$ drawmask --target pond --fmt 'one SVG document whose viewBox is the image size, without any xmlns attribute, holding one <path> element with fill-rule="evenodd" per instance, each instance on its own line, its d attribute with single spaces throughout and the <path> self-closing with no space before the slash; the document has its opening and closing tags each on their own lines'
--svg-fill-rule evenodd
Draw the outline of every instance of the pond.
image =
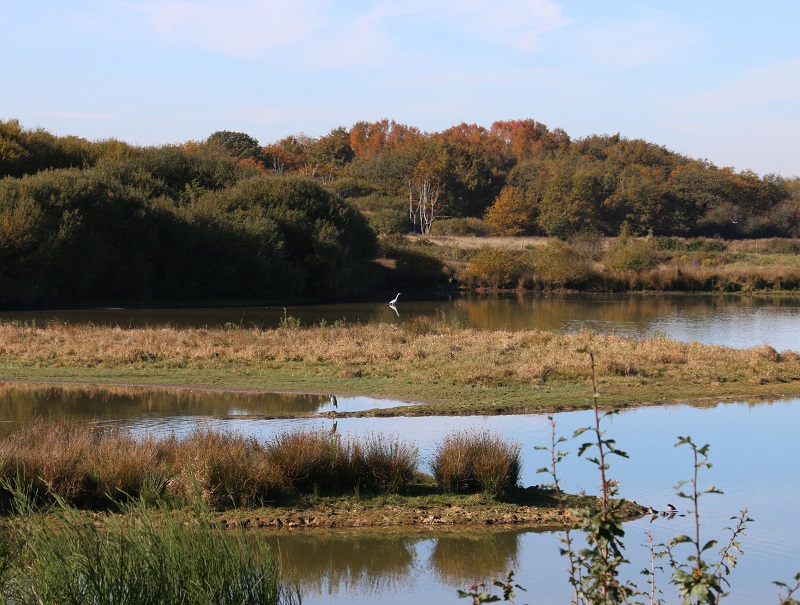
<svg viewBox="0 0 800 605">
<path fill-rule="evenodd" d="M 621 495 L 661 510 L 670 502 L 683 511 L 691 507 L 675 495 L 674 484 L 692 475 L 690 449 L 674 446 L 679 436 L 690 435 L 697 444 L 711 443 L 710 456 L 713 467 L 700 475 L 701 488 L 714 484 L 726 493 L 704 497 L 700 502 L 703 538 L 724 541 L 731 519 L 745 506 L 754 520 L 742 542 L 745 552 L 733 574 L 731 604 L 770 602 L 776 595 L 772 580 L 789 581 L 800 569 L 796 546 L 800 541 L 800 524 L 793 515 L 800 495 L 800 480 L 795 451 L 800 399 L 755 404 L 731 403 L 694 407 L 685 405 L 637 408 L 604 419 L 605 432 L 631 457 L 612 459 L 610 476 L 620 482 Z M 299 531 L 267 532 L 265 538 L 274 544 L 303 590 L 304 603 L 356 603 L 459 602 L 455 591 L 476 580 L 503 576 L 513 568 L 518 582 L 529 590 L 518 602 L 543 603 L 569 603 L 565 560 L 558 555 L 558 534 L 504 526 L 457 532 L 448 527 L 441 530 Z M 90 397 L 106 401 L 91 420 L 116 424 L 142 434 L 183 433 L 198 427 L 236 431 L 265 440 L 277 432 L 297 428 L 329 431 L 334 420 L 327 417 L 274 420 L 258 419 L 270 402 L 238 401 L 234 394 L 191 395 L 176 407 L 158 404 L 155 390 L 144 390 L 138 404 L 136 389 L 129 387 L 126 392 L 106 395 L 98 391 Z M 534 471 L 549 464 L 549 455 L 533 448 L 550 442 L 551 426 L 546 416 L 529 416 L 390 418 L 337 418 L 337 432 L 344 436 L 374 434 L 394 435 L 418 447 L 423 468 L 430 462 L 431 453 L 444 436 L 460 430 L 488 430 L 523 445 L 523 485 L 546 483 L 548 479 Z M 648 565 L 647 532 L 659 543 L 693 529 L 691 517 L 646 518 L 625 524 L 627 555 L 632 562 L 628 576 L 641 582 L 638 570 Z M 597 494 L 599 476 L 589 463 L 575 455 L 580 441 L 570 440 L 563 447 L 570 452 L 559 469 L 564 489 Z M 24 410 L 38 397 L 18 385 L 5 385 L 0 403 L 7 426 L 25 418 Z M 61 399 L 55 386 L 47 385 L 36 412 L 45 415 L 71 414 L 78 405 L 73 390 Z M 555 414 L 556 432 L 566 437 L 592 421 L 589 411 Z M 295 404 L 325 411 L 326 402 L 319 396 L 304 396 Z M 375 402 L 373 407 L 395 405 L 402 402 Z M 660 587 L 669 593 L 665 578 Z"/>
<path fill-rule="evenodd" d="M 0 321 L 37 322 L 40 326 L 53 319 L 73 323 L 91 323 L 135 327 L 164 325 L 200 327 L 221 327 L 227 325 L 267 328 L 277 327 L 283 317 L 293 317 L 308 325 L 342 322 L 407 322 L 426 317 L 473 328 L 510 330 L 533 329 L 567 332 L 587 330 L 643 338 L 659 333 L 674 339 L 745 348 L 770 343 L 777 351 L 796 350 L 800 341 L 800 296 L 678 295 L 546 295 L 521 294 L 485 296 L 457 296 L 436 300 L 417 300 L 410 296 L 402 296 L 394 309 L 384 302 L 297 306 L 154 309 L 104 309 L 0 312 Z"/>
</svg>

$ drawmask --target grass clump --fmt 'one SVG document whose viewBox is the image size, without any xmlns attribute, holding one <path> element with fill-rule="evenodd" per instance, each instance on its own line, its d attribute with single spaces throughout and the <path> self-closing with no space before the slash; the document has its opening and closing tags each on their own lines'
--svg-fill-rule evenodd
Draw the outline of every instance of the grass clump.
<svg viewBox="0 0 800 605">
<path fill-rule="evenodd" d="M 396 439 L 388 440 L 378 435 L 372 435 L 363 440 L 351 442 L 349 448 L 349 459 L 351 472 L 358 483 L 353 484 L 369 491 L 397 493 L 408 487 L 417 476 L 418 454 L 417 449 Z"/>
<path fill-rule="evenodd" d="M 265 447 L 265 454 L 267 462 L 274 467 L 283 478 L 288 488 L 298 492 L 308 493 L 317 489 L 331 490 L 337 487 L 337 471 L 345 464 L 346 454 L 337 438 L 331 436 L 310 431 L 291 431 L 278 434 Z"/>
<path fill-rule="evenodd" d="M 338 492 L 348 489 L 395 493 L 409 486 L 417 474 L 417 449 L 398 440 L 375 435 L 359 440 L 343 440 L 337 435 L 330 435 L 308 431 L 294 431 L 280 434 L 265 447 L 266 458 L 286 480 L 288 488 L 297 493 Z"/>
<path fill-rule="evenodd" d="M 434 454 L 432 466 L 434 478 L 439 488 L 448 493 L 464 493 L 480 491 L 494 498 L 518 484 L 521 467 L 520 445 L 507 443 L 500 438 L 487 432 L 471 433 L 460 432 L 447 437 L 439 446 Z"/>
<path fill-rule="evenodd" d="M 181 441 L 169 437 L 164 444 L 170 451 L 169 478 L 166 484 L 166 493 L 182 502 L 190 501 L 197 490 L 208 505 L 218 508 L 230 508 L 240 506 L 258 506 L 267 501 L 284 497 L 288 491 L 282 473 L 266 460 L 264 446 L 254 438 L 230 433 L 199 430 L 192 433 Z"/>
</svg>

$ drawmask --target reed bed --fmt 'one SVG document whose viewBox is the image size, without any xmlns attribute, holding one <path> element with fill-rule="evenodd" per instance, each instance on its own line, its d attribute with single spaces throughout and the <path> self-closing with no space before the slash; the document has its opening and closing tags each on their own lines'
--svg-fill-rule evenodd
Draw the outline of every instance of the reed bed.
<svg viewBox="0 0 800 605">
<path fill-rule="evenodd" d="M 243 532 L 223 531 L 204 508 L 197 506 L 189 517 L 138 505 L 125 510 L 125 515 L 103 517 L 101 522 L 60 500 L 53 514 L 42 516 L 35 513 L 35 503 L 28 498 L 23 487 L 18 484 L 6 490 L 13 492 L 16 516 L 11 520 L 4 536 L 0 570 L 0 587 L 4 602 L 19 605 L 53 603 L 67 605 L 135 603 L 141 605 L 229 603 L 271 605 L 300 603 L 299 592 L 284 581 L 272 550 L 260 540 L 252 540 Z"/>
<path fill-rule="evenodd" d="M 795 259 L 788 265 L 783 263 L 751 264 L 743 265 L 737 264 L 715 265 L 712 258 L 706 258 L 707 264 L 702 262 L 695 264 L 677 263 L 663 264 L 646 271 L 609 272 L 606 276 L 607 284 L 615 290 L 693 291 L 747 293 L 763 291 L 795 291 L 800 289 L 800 270 Z M 774 260 L 769 257 L 765 257 L 767 261 Z"/>
<path fill-rule="evenodd" d="M 215 508 L 254 507 L 316 493 L 401 493 L 420 479 L 418 449 L 393 437 L 375 434 L 359 439 L 344 440 L 340 436 L 308 431 L 283 432 L 265 443 L 238 434 L 200 430 L 180 439 L 176 437 L 138 439 L 121 431 L 95 429 L 74 423 L 38 421 L 0 437 L 0 485 L 18 485 L 32 502 L 41 504 L 60 502 L 83 508 L 123 507 L 132 501 L 186 505 L 198 500 Z M 434 478 L 445 493 L 480 491 L 495 497 L 517 484 L 520 472 L 520 447 L 488 432 L 453 434 L 442 443 L 432 463 Z M 12 503 L 14 494 L 5 488 L 1 490 L 6 511 Z"/>
<path fill-rule="evenodd" d="M 345 440 L 336 435 L 306 431 L 283 432 L 266 443 L 234 433 L 199 430 L 181 439 L 175 437 L 138 439 L 121 431 L 92 429 L 75 423 L 38 421 L 0 437 L 0 482 L 20 484 L 34 501 L 43 503 L 61 500 L 75 506 L 86 508 L 116 507 L 128 501 L 166 502 L 184 505 L 199 497 L 206 504 L 215 508 L 255 507 L 316 493 L 398 493 L 408 488 L 419 472 L 417 450 L 393 437 L 375 435 L 359 440 Z M 7 510 L 12 494 L 0 489 Z"/>
</svg>

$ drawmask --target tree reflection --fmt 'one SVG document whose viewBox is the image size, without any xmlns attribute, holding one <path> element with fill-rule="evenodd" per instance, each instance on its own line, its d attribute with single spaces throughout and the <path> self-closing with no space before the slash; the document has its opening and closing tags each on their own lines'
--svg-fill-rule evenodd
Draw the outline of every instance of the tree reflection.
<svg viewBox="0 0 800 605">
<path fill-rule="evenodd" d="M 323 534 L 316 531 L 312 533 L 280 533 L 269 534 L 265 537 L 280 560 L 285 573 L 300 586 L 301 592 L 318 594 L 356 591 L 370 594 L 374 594 L 408 585 L 413 581 L 413 571 L 416 558 L 416 543 L 424 538 L 402 534 L 378 532 L 366 533 L 349 531 Z"/>
<path fill-rule="evenodd" d="M 82 420 L 96 420 L 101 419 L 128 420 L 142 417 L 165 418 L 180 416 L 268 415 L 291 412 L 300 413 L 315 413 L 326 405 L 328 397 L 312 394 L 296 394 L 229 392 L 167 388 L 150 388 L 126 386 L 110 386 L 0 382 L 0 422 L 25 423 L 38 418 L 66 418 Z"/>
<path fill-rule="evenodd" d="M 519 530 L 484 531 L 472 529 L 469 533 L 461 533 L 437 537 L 430 559 L 432 569 L 442 583 L 452 586 L 461 587 L 474 581 L 504 577 L 508 571 L 519 567 Z"/>
</svg>

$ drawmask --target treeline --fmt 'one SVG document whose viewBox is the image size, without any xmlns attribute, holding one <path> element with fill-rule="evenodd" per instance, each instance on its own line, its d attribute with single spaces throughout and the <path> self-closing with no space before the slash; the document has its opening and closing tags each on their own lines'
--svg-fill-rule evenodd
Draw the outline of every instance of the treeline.
<svg viewBox="0 0 800 605">
<path fill-rule="evenodd" d="M 433 233 L 521 235 L 546 235 L 565 239 L 580 234 L 617 235 L 623 230 L 634 235 L 749 237 L 797 236 L 799 231 L 800 179 L 733 171 L 679 155 L 651 143 L 614 136 L 594 136 L 576 140 L 533 120 L 498 121 L 489 128 L 463 124 L 433 134 L 388 120 L 336 128 L 321 138 L 293 135 L 263 146 L 247 133 L 218 131 L 205 140 L 158 147 L 138 147 L 116 140 L 90 141 L 74 136 L 61 137 L 8 120 L 0 122 L 0 305 L 46 305 L 110 301 L 139 301 L 356 295 L 384 280 L 388 268 L 394 271 L 392 285 L 416 284 L 429 273 L 431 285 L 441 282 L 441 271 L 426 260 L 384 246 L 389 262 L 374 266 L 378 234 Z"/>
<path fill-rule="evenodd" d="M 315 177 L 362 210 L 377 232 L 455 232 L 479 234 L 486 228 L 499 235 L 545 235 L 563 238 L 583 232 L 614 236 L 626 225 L 636 235 L 699 236 L 731 238 L 794 237 L 800 232 L 800 179 L 715 167 L 710 162 L 691 159 L 649 142 L 614 136 L 593 136 L 574 140 L 561 129 L 551 130 L 535 120 L 497 121 L 489 128 L 464 123 L 433 134 L 388 120 L 375 122 L 358 122 L 349 129 L 338 127 L 319 139 L 295 134 L 263 147 L 244 133 L 217 132 L 208 139 L 240 160 L 280 174 L 300 174 Z M 483 219 L 482 225 L 470 219 Z"/>
<path fill-rule="evenodd" d="M 0 123 L 0 276 L 0 305 L 83 303 L 87 302 L 255 298 L 353 294 L 369 282 L 377 240 L 360 213 L 314 179 L 295 177 L 277 177 L 233 158 L 216 145 L 189 143 L 184 145 L 140 148 L 116 141 L 90 142 L 72 137 L 56 137 L 40 130 L 26 131 L 14 121 Z"/>
</svg>

